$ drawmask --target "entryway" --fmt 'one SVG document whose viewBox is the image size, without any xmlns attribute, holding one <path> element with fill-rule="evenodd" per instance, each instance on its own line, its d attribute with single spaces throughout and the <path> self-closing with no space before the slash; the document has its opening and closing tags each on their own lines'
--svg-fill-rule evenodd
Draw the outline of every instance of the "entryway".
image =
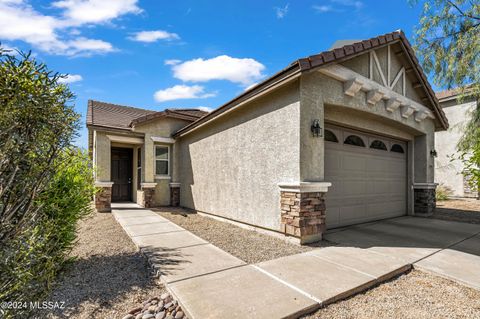
<svg viewBox="0 0 480 319">
<path fill-rule="evenodd" d="M 132 201 L 132 160 L 133 158 L 132 149 L 126 148 L 111 148 L 111 181 L 113 182 L 112 191 L 112 202 L 128 201 Z"/>
</svg>

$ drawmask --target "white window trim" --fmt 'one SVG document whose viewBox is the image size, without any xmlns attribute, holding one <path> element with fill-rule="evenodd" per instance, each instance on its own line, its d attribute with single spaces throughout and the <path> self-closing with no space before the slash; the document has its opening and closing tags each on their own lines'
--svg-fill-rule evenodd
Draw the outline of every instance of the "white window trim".
<svg viewBox="0 0 480 319">
<path fill-rule="evenodd" d="M 170 155 L 171 149 L 169 145 L 155 144 L 154 147 L 154 165 L 155 179 L 171 179 L 170 170 L 171 172 L 171 157 Z M 157 163 L 156 152 L 156 148 L 158 147 L 162 147 L 167 148 L 168 152 L 167 153 L 167 167 L 168 173 L 166 174 L 156 174 L 156 167 Z"/>
</svg>

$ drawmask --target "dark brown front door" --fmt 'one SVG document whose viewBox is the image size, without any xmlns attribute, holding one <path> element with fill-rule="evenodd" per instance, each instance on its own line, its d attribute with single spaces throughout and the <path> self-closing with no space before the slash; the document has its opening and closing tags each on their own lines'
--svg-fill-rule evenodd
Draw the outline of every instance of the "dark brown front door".
<svg viewBox="0 0 480 319">
<path fill-rule="evenodd" d="M 111 179 L 113 183 L 112 190 L 112 201 L 131 201 L 132 196 L 132 150 L 124 148 L 112 148 L 111 155 Z"/>
</svg>

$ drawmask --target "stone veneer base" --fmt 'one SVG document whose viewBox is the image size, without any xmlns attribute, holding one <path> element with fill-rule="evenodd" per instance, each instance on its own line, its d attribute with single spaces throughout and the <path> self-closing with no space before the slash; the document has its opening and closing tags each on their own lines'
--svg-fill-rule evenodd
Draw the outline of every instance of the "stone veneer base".
<svg viewBox="0 0 480 319">
<path fill-rule="evenodd" d="M 142 202 L 139 203 L 142 207 L 147 208 L 155 207 L 154 206 L 154 202 L 155 188 L 153 187 L 142 187 L 143 196 L 141 196 Z"/>
<path fill-rule="evenodd" d="M 301 244 L 309 243 L 321 240 L 322 236 L 326 228 L 325 223 L 325 192 L 302 192 L 280 191 L 281 217 L 281 232 L 287 235 L 299 238 Z"/>
<path fill-rule="evenodd" d="M 95 209 L 99 212 L 111 212 L 111 193 L 112 187 L 97 187 L 97 191 L 94 197 L 95 201 Z"/>
<path fill-rule="evenodd" d="M 414 188 L 414 215 L 424 217 L 432 216 L 435 210 L 436 206 L 436 192 L 435 188 Z"/>
<path fill-rule="evenodd" d="M 170 205 L 174 207 L 178 207 L 180 204 L 180 187 L 176 186 L 170 186 Z"/>
</svg>

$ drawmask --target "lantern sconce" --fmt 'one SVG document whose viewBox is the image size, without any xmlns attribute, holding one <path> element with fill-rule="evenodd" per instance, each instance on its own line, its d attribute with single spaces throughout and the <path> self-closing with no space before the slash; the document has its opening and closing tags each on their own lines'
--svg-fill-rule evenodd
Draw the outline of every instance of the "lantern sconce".
<svg viewBox="0 0 480 319">
<path fill-rule="evenodd" d="M 430 154 L 432 157 L 437 157 L 438 155 L 436 150 L 432 150 L 431 149 Z"/>
<path fill-rule="evenodd" d="M 320 123 L 318 119 L 314 119 L 311 126 L 311 130 L 313 137 L 321 137 L 323 136 L 322 131 L 322 127 L 321 129 Z"/>
</svg>

